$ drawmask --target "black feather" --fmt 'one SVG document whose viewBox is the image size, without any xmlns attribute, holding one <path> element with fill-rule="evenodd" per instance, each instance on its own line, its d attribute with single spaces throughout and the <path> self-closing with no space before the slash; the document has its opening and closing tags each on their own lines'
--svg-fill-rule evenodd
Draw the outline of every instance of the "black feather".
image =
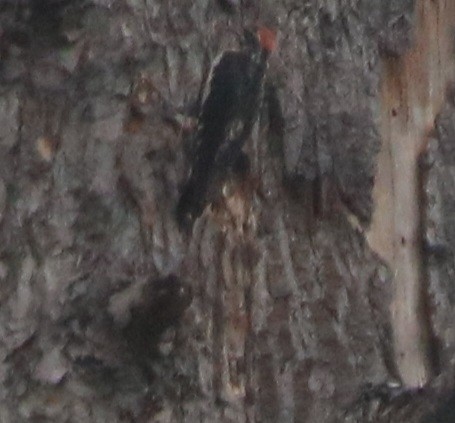
<svg viewBox="0 0 455 423">
<path fill-rule="evenodd" d="M 260 47 L 256 37 L 252 38 L 252 34 L 247 31 L 245 38 L 245 48 L 240 51 L 229 51 L 224 53 L 221 58 L 212 69 L 208 92 L 200 114 L 198 130 L 196 137 L 198 141 L 189 179 L 183 189 L 177 207 L 177 219 L 181 227 L 190 227 L 196 218 L 200 216 L 207 203 L 207 195 L 211 181 L 216 171 L 235 165 L 244 144 L 250 135 L 255 122 L 261 97 L 262 83 L 267 64 L 268 53 Z"/>
</svg>

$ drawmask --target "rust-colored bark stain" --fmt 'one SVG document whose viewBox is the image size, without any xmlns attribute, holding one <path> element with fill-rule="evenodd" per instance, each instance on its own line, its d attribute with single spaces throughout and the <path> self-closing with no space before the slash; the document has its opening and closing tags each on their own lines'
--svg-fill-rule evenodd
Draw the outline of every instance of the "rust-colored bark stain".
<svg viewBox="0 0 455 423">
<path fill-rule="evenodd" d="M 411 386 L 422 385 L 431 378 L 431 370 L 426 355 L 428 334 L 425 328 L 427 317 L 420 312 L 422 267 L 420 240 L 420 226 L 418 162 L 419 155 L 424 151 L 437 114 L 442 107 L 447 86 L 454 81 L 455 62 L 454 57 L 455 3 L 451 0 L 428 1 L 421 0 L 416 3 L 416 21 L 413 47 L 402 57 L 383 57 L 382 85 L 381 126 L 383 144 L 379 157 L 374 192 L 376 206 L 371 228 L 368 234 L 368 240 L 373 249 L 388 262 L 394 272 L 395 292 L 391 308 L 394 330 L 396 360 L 404 382 Z"/>
</svg>

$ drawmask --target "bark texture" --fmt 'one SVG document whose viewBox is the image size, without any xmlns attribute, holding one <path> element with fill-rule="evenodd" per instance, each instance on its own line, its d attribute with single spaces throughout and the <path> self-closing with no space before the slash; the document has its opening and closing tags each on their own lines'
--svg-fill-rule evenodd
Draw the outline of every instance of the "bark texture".
<svg viewBox="0 0 455 423">
<path fill-rule="evenodd" d="M 399 55 L 410 45 L 414 1 L 217 1 L 97 0 L 77 3 L 63 0 L 0 2 L 0 384 L 0 421 L 5 422 L 383 422 L 417 422 L 453 384 L 448 375 L 422 391 L 401 390 L 392 348 L 389 306 L 392 292 L 390 271 L 368 247 L 360 226 L 370 221 L 373 207 L 371 194 L 380 139 L 378 130 L 380 54 Z M 246 148 L 252 167 L 248 178 L 224 180 L 219 194 L 189 234 L 179 232 L 174 215 L 179 189 L 188 174 L 187 144 L 201 83 L 212 59 L 223 49 L 237 46 L 242 27 L 260 22 L 278 29 L 280 48 L 270 62 L 268 89 L 262 115 Z M 452 343 L 453 203 L 452 149 L 454 109 L 449 104 L 439 120 L 439 131 L 425 171 L 426 222 L 425 237 L 428 242 L 428 307 L 439 349 L 433 354 L 441 372 L 452 375 Z"/>
<path fill-rule="evenodd" d="M 430 142 L 428 150 L 422 158 L 421 163 L 421 170 L 423 186 L 424 214 L 423 218 L 424 226 L 423 241 L 428 298 L 426 302 L 431 318 L 431 330 L 434 335 L 433 354 L 434 364 L 440 372 L 453 367 L 453 357 L 455 344 L 454 331 L 447 329 L 452 327 L 453 303 L 455 299 L 453 282 L 454 264 L 455 229 L 453 211 L 455 206 L 454 199 L 451 193 L 454 188 L 454 165 L 455 113 L 453 93 L 449 93 L 448 100 L 436 122 L 436 131 L 435 136 Z"/>
</svg>

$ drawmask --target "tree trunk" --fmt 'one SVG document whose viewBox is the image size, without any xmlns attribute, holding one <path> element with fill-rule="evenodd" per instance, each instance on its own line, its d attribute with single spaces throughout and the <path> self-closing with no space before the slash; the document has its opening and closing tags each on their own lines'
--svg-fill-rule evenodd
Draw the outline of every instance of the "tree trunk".
<svg viewBox="0 0 455 423">
<path fill-rule="evenodd" d="M 453 217 L 455 186 L 455 121 L 453 39 L 455 9 L 450 0 L 394 0 L 218 1 L 99 0 L 75 2 L 64 0 L 0 1 L 0 357 L 0 422 L 409 422 L 452 421 L 450 407 L 441 405 L 453 389 L 455 337 L 453 327 L 455 222 Z M 242 30 L 259 24 L 277 29 L 279 48 L 271 55 L 261 113 L 244 150 L 252 164 L 247 176 L 230 176 L 214 182 L 210 203 L 189 232 L 178 229 L 174 209 L 192 162 L 191 147 L 202 83 L 216 55 L 227 48 L 239 48 Z"/>
</svg>

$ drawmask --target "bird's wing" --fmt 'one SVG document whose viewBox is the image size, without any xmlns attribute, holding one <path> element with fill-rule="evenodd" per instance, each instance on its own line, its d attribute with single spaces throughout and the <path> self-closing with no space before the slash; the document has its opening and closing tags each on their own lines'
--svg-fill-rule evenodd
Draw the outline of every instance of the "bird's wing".
<svg viewBox="0 0 455 423">
<path fill-rule="evenodd" d="M 246 74 L 248 63 L 248 57 L 244 52 L 232 51 L 226 51 L 214 63 L 206 84 L 205 95 L 203 102 L 202 111 L 200 117 L 200 125 L 225 127 L 237 112 L 242 100 L 243 79 L 246 78 Z"/>
</svg>

